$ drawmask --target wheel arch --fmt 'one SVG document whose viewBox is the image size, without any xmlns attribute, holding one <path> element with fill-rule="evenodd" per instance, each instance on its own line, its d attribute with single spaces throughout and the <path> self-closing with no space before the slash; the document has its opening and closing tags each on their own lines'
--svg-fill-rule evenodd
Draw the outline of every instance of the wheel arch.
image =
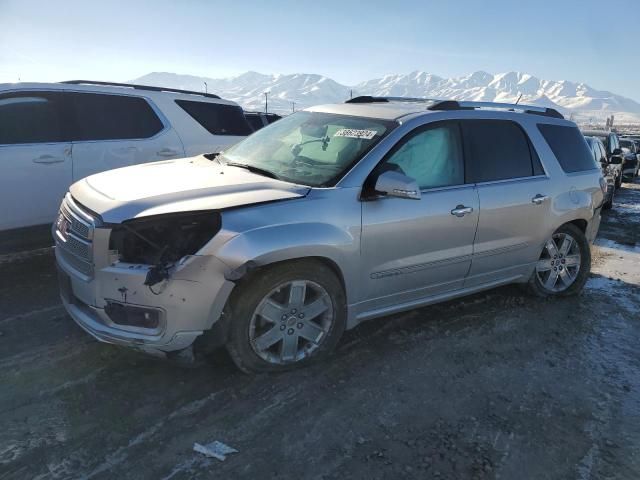
<svg viewBox="0 0 640 480">
<path fill-rule="evenodd" d="M 236 283 L 261 270 L 281 263 L 308 260 L 319 262 L 327 266 L 337 277 L 341 283 L 348 303 L 355 293 L 351 286 L 356 284 L 353 274 L 358 271 L 356 263 L 359 258 L 359 232 L 354 235 L 333 225 L 321 223 L 305 223 L 301 224 L 291 224 L 257 229 L 243 233 L 233 238 L 219 249 L 214 255 L 229 267 L 225 275 L 228 280 Z"/>
</svg>

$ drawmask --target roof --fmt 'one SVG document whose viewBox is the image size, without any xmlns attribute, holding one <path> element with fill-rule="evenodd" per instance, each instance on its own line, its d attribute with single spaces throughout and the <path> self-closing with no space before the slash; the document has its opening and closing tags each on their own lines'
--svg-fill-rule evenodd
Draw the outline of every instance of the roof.
<svg viewBox="0 0 640 480">
<path fill-rule="evenodd" d="M 434 113 L 427 110 L 429 103 L 419 102 L 390 102 L 386 103 L 355 103 L 333 104 L 319 105 L 305 109 L 309 111 L 331 113 L 382 119 L 383 120 L 396 120 L 407 115 L 418 113 Z"/>
<path fill-rule="evenodd" d="M 552 108 L 520 104 L 513 104 L 498 102 L 487 102 L 431 99 L 425 98 L 360 96 L 347 100 L 344 104 L 332 105 L 323 105 L 306 109 L 312 111 L 320 111 L 330 113 L 344 114 L 389 120 L 396 120 L 407 115 L 424 114 L 440 111 L 470 111 L 487 110 L 525 114 L 533 114 L 555 119 L 564 120 L 564 115 Z"/>
<path fill-rule="evenodd" d="M 8 91 L 55 91 L 92 92 L 99 93 L 128 94 L 152 98 L 157 98 L 168 95 L 172 98 L 177 98 L 185 100 L 193 100 L 226 104 L 235 106 L 239 105 L 231 100 L 222 99 L 216 95 L 199 92 L 157 87 L 131 84 L 119 84 L 110 82 L 88 81 L 72 81 L 68 82 L 55 82 L 47 83 L 41 82 L 0 83 L 0 93 Z"/>
</svg>

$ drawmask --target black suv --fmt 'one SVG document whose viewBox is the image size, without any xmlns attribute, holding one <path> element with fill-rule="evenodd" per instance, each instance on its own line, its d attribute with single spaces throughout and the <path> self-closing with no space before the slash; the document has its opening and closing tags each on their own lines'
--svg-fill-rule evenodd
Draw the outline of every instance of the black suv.
<svg viewBox="0 0 640 480">
<path fill-rule="evenodd" d="M 621 148 L 629 150 L 628 152 L 624 151 L 623 176 L 630 178 L 632 182 L 638 174 L 640 154 L 640 149 L 638 145 L 640 143 L 629 138 L 621 138 L 620 141 Z"/>
<path fill-rule="evenodd" d="M 253 130 L 256 131 L 282 118 L 281 116 L 273 113 L 251 112 L 244 111 L 244 114 L 247 121 Z"/>
<path fill-rule="evenodd" d="M 604 130 L 583 130 L 582 132 L 584 136 L 594 137 L 600 140 L 604 146 L 608 165 L 615 166 L 615 170 L 619 170 L 619 174 L 615 177 L 615 188 L 621 188 L 623 165 L 624 161 L 623 154 L 617 134 L 613 132 Z"/>
<path fill-rule="evenodd" d="M 603 204 L 604 209 L 612 209 L 615 192 L 621 176 L 622 168 L 621 164 L 610 164 L 607 158 L 605 146 L 599 138 L 594 136 L 585 136 L 585 140 L 589 146 L 595 162 L 602 166 L 602 172 L 607 184 L 607 190 L 605 196 L 605 200 Z"/>
</svg>

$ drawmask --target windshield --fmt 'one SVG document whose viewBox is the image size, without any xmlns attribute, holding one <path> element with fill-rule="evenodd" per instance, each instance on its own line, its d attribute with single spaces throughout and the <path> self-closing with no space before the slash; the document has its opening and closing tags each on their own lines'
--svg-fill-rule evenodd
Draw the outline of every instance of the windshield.
<svg viewBox="0 0 640 480">
<path fill-rule="evenodd" d="M 237 164 L 268 172 L 276 178 L 295 183 L 313 186 L 332 186 L 383 137 L 396 126 L 395 122 L 351 116 L 304 111 L 292 114 L 260 130 L 223 153 L 222 161 L 232 164 Z"/>
</svg>

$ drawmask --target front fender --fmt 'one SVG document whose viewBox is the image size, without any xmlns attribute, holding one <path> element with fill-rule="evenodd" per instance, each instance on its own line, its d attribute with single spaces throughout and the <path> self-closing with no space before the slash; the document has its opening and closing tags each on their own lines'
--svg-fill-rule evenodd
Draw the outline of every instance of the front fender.
<svg viewBox="0 0 640 480">
<path fill-rule="evenodd" d="M 215 255 L 229 267 L 228 278 L 235 281 L 241 278 L 249 269 L 287 260 L 315 257 L 325 258 L 335 264 L 341 274 L 346 290 L 347 302 L 352 296 L 351 286 L 356 280 L 357 265 L 352 265 L 359 257 L 359 231 L 351 232 L 330 224 L 314 222 L 274 225 L 244 232 L 234 237 L 219 248 Z"/>
</svg>

